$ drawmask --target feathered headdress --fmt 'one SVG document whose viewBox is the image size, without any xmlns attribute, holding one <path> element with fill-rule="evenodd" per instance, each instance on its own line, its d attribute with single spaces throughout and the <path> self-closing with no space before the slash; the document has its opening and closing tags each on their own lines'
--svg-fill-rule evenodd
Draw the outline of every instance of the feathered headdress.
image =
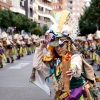
<svg viewBox="0 0 100 100">
<path fill-rule="evenodd" d="M 100 39 L 100 31 L 98 29 L 96 32 L 96 39 Z"/>
<path fill-rule="evenodd" d="M 45 35 L 48 40 L 49 44 L 50 43 L 56 40 L 56 38 L 59 38 L 59 44 L 63 42 L 68 40 L 68 37 L 73 43 L 76 37 L 79 33 L 78 22 L 78 20 L 77 20 L 73 17 L 69 11 L 65 10 L 63 10 L 63 11 L 57 14 L 55 18 L 56 23 L 55 23 L 52 25 L 51 26 L 48 31 L 47 31 Z M 64 37 L 63 38 L 63 39 L 60 38 Z"/>
<path fill-rule="evenodd" d="M 89 34 L 87 40 L 93 40 L 93 34 Z"/>
<path fill-rule="evenodd" d="M 8 36 L 9 35 L 5 32 L 2 32 L 1 35 L 2 38 L 7 38 Z"/>
</svg>

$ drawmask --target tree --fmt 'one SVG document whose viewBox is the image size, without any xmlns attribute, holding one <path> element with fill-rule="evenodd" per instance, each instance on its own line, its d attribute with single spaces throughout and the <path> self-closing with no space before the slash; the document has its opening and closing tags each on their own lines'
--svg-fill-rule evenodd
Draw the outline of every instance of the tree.
<svg viewBox="0 0 100 100">
<path fill-rule="evenodd" d="M 33 21 L 31 21 L 30 26 L 31 24 L 31 28 L 33 28 L 37 27 L 37 22 Z"/>
<path fill-rule="evenodd" d="M 31 27 L 36 27 L 37 23 L 36 25 L 36 22 L 34 22 L 29 19 L 28 18 L 27 16 L 20 14 L 15 14 L 13 18 L 14 28 L 15 26 L 17 31 L 21 32 L 21 30 L 25 30 L 27 32 L 31 32 L 29 31 L 33 28 Z"/>
<path fill-rule="evenodd" d="M 37 28 L 32 28 L 31 30 L 31 34 L 33 34 L 41 36 L 43 35 L 43 31 L 41 27 L 39 26 L 35 27 Z"/>
<path fill-rule="evenodd" d="M 43 29 L 43 34 L 49 29 L 47 25 L 45 25 L 41 28 Z"/>
<path fill-rule="evenodd" d="M 15 14 L 13 18 L 13 21 L 14 25 L 12 26 L 16 27 L 17 32 L 21 32 L 21 30 L 25 30 L 27 32 L 31 32 L 31 29 L 36 27 L 37 25 L 37 23 L 30 20 L 30 18 L 29 20 L 27 16 L 20 14 Z"/>
<path fill-rule="evenodd" d="M 29 32 L 30 24 L 30 22 L 31 20 L 27 18 L 27 16 L 20 14 L 15 14 L 13 18 L 13 21 L 14 25 L 12 26 L 16 27 L 16 30 L 20 32 L 22 31 L 20 30 L 26 30 L 24 31 Z"/>
<path fill-rule="evenodd" d="M 32 27 L 33 28 L 36 28 L 37 26 L 37 24 L 34 20 L 34 22 L 29 19 L 26 15 L 20 14 L 16 14 L 12 12 L 9 10 L 0 10 L 0 27 L 6 31 L 8 28 L 9 27 L 16 27 L 16 32 L 20 33 L 22 31 L 20 30 L 25 30 L 27 32 L 31 32 Z"/>
<path fill-rule="evenodd" d="M 11 21 L 12 17 L 12 12 L 11 14 L 9 10 L 0 10 L 0 27 L 6 31 L 8 27 L 12 25 Z"/>
<path fill-rule="evenodd" d="M 81 16 L 79 20 L 79 27 L 81 35 L 90 34 L 91 33 L 95 33 L 97 29 L 97 25 L 100 26 L 100 0 L 91 0 L 90 7 L 85 7 L 84 10 L 84 14 L 82 15 Z"/>
<path fill-rule="evenodd" d="M 30 24 L 30 28 L 29 32 L 31 32 L 31 29 L 34 30 L 32 29 L 37 27 L 37 23 L 34 21 L 35 22 L 31 21 Z"/>
</svg>

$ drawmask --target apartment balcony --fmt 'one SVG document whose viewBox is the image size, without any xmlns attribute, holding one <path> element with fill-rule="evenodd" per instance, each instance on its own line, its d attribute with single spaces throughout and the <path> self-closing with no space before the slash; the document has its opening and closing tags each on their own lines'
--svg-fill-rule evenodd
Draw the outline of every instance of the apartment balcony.
<svg viewBox="0 0 100 100">
<path fill-rule="evenodd" d="M 56 8 L 54 9 L 53 10 L 53 11 L 58 12 L 62 11 L 64 9 L 60 8 Z"/>
<path fill-rule="evenodd" d="M 56 23 L 53 15 L 53 12 L 47 13 L 46 13 L 42 11 L 36 10 L 35 8 L 34 13 L 35 13 L 40 16 L 48 18 L 54 23 Z"/>
<path fill-rule="evenodd" d="M 6 3 L 11 5 L 12 4 L 11 0 L 6 0 Z"/>
<path fill-rule="evenodd" d="M 33 1 L 30 1 L 30 7 L 33 8 Z"/>
<path fill-rule="evenodd" d="M 3 0 L 0 0 L 0 5 L 6 8 L 10 8 L 12 5 L 11 0 L 7 0 L 5 3 Z"/>
<path fill-rule="evenodd" d="M 52 10 L 52 6 L 51 3 L 45 3 L 39 0 L 36 0 L 36 3 L 40 6 L 42 6 Z"/>
<path fill-rule="evenodd" d="M 49 15 L 53 17 L 53 13 L 52 10 L 49 14 L 49 12 L 45 12 L 38 10 L 36 10 L 34 11 L 40 13 L 44 15 Z"/>
<path fill-rule="evenodd" d="M 68 10 L 72 10 L 73 7 L 70 5 L 68 5 Z"/>
<path fill-rule="evenodd" d="M 34 21 L 38 22 L 36 23 L 47 24 L 52 24 L 52 22 L 45 20 L 47 21 L 43 20 L 42 20 L 34 18 Z"/>
<path fill-rule="evenodd" d="M 23 8 L 11 7 L 10 6 L 10 10 L 15 13 L 19 13 L 25 15 L 25 10 Z"/>
<path fill-rule="evenodd" d="M 33 20 L 33 17 L 30 16 L 29 18 L 32 20 Z"/>
<path fill-rule="evenodd" d="M 59 3 L 54 3 L 51 5 L 56 6 L 61 6 L 63 4 Z"/>
<path fill-rule="evenodd" d="M 33 8 L 33 5 L 30 4 L 30 8 L 34 9 Z"/>
<path fill-rule="evenodd" d="M 12 4 L 11 0 L 5 0 L 7 1 L 1 0 L 0 1 L 10 5 Z"/>
</svg>

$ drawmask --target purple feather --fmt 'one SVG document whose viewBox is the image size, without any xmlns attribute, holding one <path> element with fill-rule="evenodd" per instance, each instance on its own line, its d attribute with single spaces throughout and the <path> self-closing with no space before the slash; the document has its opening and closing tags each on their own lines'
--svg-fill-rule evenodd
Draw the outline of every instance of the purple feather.
<svg viewBox="0 0 100 100">
<path fill-rule="evenodd" d="M 55 36 L 53 35 L 50 41 L 51 42 L 53 42 L 55 40 Z"/>
</svg>

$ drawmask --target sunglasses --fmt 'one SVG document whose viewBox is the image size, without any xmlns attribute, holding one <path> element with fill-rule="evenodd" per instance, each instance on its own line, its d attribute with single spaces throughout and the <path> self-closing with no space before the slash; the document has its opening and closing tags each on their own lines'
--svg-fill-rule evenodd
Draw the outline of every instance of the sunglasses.
<svg viewBox="0 0 100 100">
<path fill-rule="evenodd" d="M 64 48 L 65 44 L 60 44 L 60 45 L 55 48 L 61 47 L 59 48 Z"/>
</svg>

